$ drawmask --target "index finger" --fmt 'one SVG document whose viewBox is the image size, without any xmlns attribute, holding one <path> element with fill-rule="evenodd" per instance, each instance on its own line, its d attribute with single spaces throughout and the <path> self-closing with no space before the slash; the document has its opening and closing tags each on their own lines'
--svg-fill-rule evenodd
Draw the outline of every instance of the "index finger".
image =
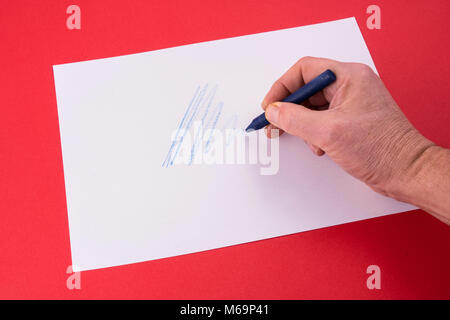
<svg viewBox="0 0 450 320">
<path fill-rule="evenodd" d="M 297 90 L 306 83 L 310 81 L 329 68 L 336 74 L 337 79 L 338 80 L 311 98 L 310 101 L 313 105 L 324 105 L 330 102 L 337 90 L 339 84 L 343 82 L 344 66 L 343 68 L 344 63 L 329 59 L 310 57 L 303 57 L 296 63 L 274 83 L 264 99 L 262 105 L 264 111 L 268 105 L 273 102 L 280 101 Z"/>
</svg>

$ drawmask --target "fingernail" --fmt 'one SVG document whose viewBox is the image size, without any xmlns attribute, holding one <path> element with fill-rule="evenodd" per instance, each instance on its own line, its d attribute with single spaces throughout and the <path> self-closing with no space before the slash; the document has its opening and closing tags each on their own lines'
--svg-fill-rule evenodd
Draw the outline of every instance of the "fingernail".
<svg viewBox="0 0 450 320">
<path fill-rule="evenodd" d="M 266 110 L 266 116 L 267 120 L 273 124 L 277 125 L 278 124 L 279 116 L 279 106 L 277 103 L 273 103 L 269 105 Z"/>
</svg>

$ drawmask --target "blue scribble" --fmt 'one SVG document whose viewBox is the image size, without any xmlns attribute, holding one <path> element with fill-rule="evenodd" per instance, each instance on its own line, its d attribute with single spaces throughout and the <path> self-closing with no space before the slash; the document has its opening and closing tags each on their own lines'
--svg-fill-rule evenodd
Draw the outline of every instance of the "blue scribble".
<svg viewBox="0 0 450 320">
<path fill-rule="evenodd" d="M 200 86 L 198 86 L 193 97 L 190 102 L 188 107 L 184 115 L 178 128 L 174 139 L 172 142 L 167 155 L 162 165 L 163 167 L 167 167 L 171 158 L 174 148 L 178 142 L 178 137 L 181 129 L 190 111 L 193 104 L 197 97 L 198 93 L 200 89 Z"/>
<path fill-rule="evenodd" d="M 202 87 L 198 86 L 186 110 L 176 131 L 175 136 L 171 144 L 168 152 L 162 166 L 167 167 L 172 166 L 180 151 L 180 149 L 186 135 L 191 128 L 194 121 L 198 120 L 200 121 L 202 130 L 197 131 L 191 146 L 189 165 L 192 164 L 197 152 L 199 144 L 203 142 L 203 128 L 209 129 L 208 139 L 206 139 L 205 149 L 203 152 L 208 153 L 212 140 L 212 134 L 214 129 L 216 128 L 221 116 L 224 103 L 219 101 L 214 108 L 212 107 L 218 87 L 217 85 L 208 92 L 208 83 Z M 237 121 L 237 117 L 232 119 L 235 128 Z"/>
<path fill-rule="evenodd" d="M 177 146 L 177 148 L 170 161 L 170 165 L 173 165 L 174 160 L 178 154 L 181 146 L 183 142 L 185 136 L 188 131 L 189 130 L 196 115 L 198 110 L 198 107 L 204 96 L 208 85 L 206 84 L 200 93 L 199 98 L 198 98 L 194 108 L 193 109 L 192 114 L 185 128 L 183 133 L 180 137 L 179 142 Z"/>
<path fill-rule="evenodd" d="M 213 120 L 213 123 L 212 124 L 208 124 L 207 129 L 211 129 L 209 131 L 209 136 L 207 140 L 205 148 L 205 152 L 209 152 L 209 148 L 212 136 L 212 134 L 217 124 L 219 118 L 221 114 L 223 106 L 223 103 L 221 102 L 216 106 L 215 111 L 212 115 L 211 119 Z M 215 113 L 215 117 L 214 115 Z"/>
</svg>

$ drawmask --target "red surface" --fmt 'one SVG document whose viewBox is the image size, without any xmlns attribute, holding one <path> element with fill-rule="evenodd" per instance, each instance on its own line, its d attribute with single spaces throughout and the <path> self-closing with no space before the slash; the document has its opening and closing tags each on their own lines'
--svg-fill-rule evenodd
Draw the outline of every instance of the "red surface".
<svg viewBox="0 0 450 320">
<path fill-rule="evenodd" d="M 450 93 L 449 26 L 450 4 L 449 0 L 405 1 L 373 1 L 381 7 L 382 30 L 366 29 L 366 8 L 372 1 L 301 0 L 287 1 L 98 1 L 14 1 L 0 0 L 0 205 L 0 298 L 269 298 L 361 298 L 365 299 L 394 298 L 450 298 L 450 228 L 421 210 L 242 245 L 155 261 L 81 273 L 81 290 L 67 290 L 66 285 L 66 269 L 71 263 L 67 217 L 55 93 L 51 66 L 55 64 L 141 52 L 179 45 L 304 25 L 355 16 L 383 80 L 408 117 L 427 137 L 444 146 L 450 147 Z M 66 30 L 66 7 L 74 2 L 81 7 L 82 30 Z M 366 267 L 372 264 L 380 265 L 382 290 L 366 289 Z"/>
</svg>

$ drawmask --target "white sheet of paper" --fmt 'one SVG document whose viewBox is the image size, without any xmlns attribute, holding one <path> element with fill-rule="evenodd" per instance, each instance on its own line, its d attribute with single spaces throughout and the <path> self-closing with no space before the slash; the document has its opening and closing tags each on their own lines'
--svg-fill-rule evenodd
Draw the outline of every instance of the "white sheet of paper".
<svg viewBox="0 0 450 320">
<path fill-rule="evenodd" d="M 260 175 L 261 164 L 222 164 L 163 165 L 171 145 L 171 135 L 179 125 L 195 93 L 214 94 L 206 122 L 216 121 L 216 128 L 231 126 L 243 129 L 260 112 L 260 102 L 274 81 L 302 56 L 320 56 L 339 60 L 365 63 L 376 69 L 354 17 L 337 21 L 196 44 L 143 53 L 53 66 L 60 126 L 72 256 L 74 272 L 126 264 L 196 252 L 411 210 L 412 206 L 381 196 L 347 174 L 327 157 L 317 158 L 299 139 L 285 135 L 280 138 L 280 165 L 277 175 Z M 203 110 L 194 115 L 188 113 L 187 117 L 201 118 Z"/>
</svg>

